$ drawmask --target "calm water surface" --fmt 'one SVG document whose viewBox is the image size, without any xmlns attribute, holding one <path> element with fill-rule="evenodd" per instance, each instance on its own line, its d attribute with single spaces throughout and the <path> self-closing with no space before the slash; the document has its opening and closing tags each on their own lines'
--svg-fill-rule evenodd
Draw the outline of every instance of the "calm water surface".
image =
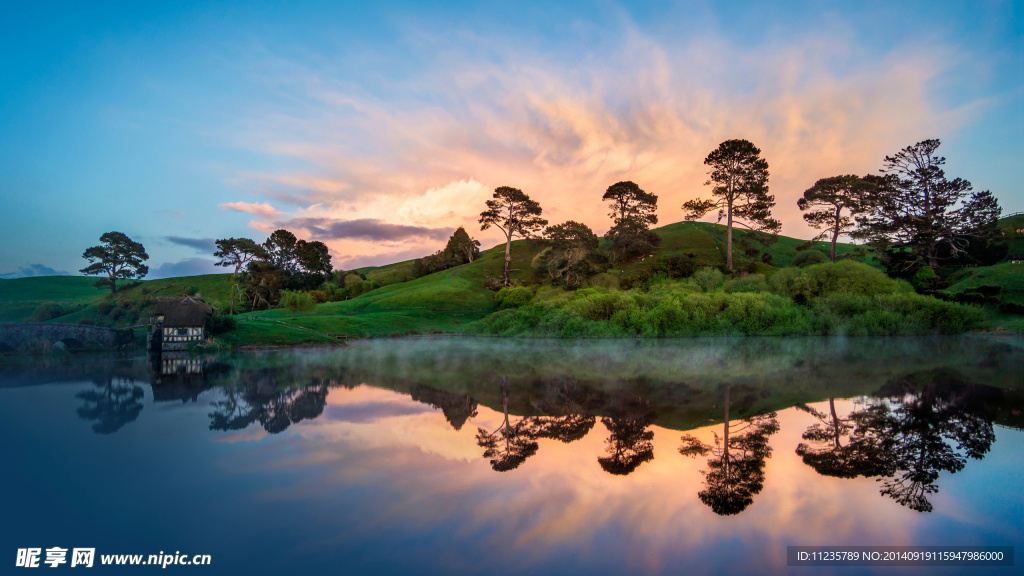
<svg viewBox="0 0 1024 576">
<path fill-rule="evenodd" d="M 98 554 L 211 554 L 212 568 L 168 567 L 171 572 L 302 574 L 321 570 L 339 574 L 824 573 L 826 568 L 786 568 L 787 545 L 1019 545 L 1024 531 L 1024 345 L 1019 338 L 950 337 L 923 339 L 781 339 L 562 342 L 443 339 L 373 340 L 345 347 L 159 359 L 88 356 L 0 364 L 0 452 L 3 456 L 1 544 L 12 568 L 17 547 L 95 547 Z M 831 573 L 934 573 L 935 568 L 841 568 Z M 985 574 L 1013 573 L 1017 568 L 987 568 Z"/>
</svg>

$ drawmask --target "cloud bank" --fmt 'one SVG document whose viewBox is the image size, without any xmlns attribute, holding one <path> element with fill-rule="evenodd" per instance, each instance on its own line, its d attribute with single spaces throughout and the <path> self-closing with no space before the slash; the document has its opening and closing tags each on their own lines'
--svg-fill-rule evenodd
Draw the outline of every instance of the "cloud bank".
<svg viewBox="0 0 1024 576">
<path fill-rule="evenodd" d="M 563 56 L 492 44 L 487 38 L 460 37 L 459 51 L 438 37 L 418 37 L 426 52 L 441 55 L 418 72 L 389 82 L 375 94 L 330 72 L 275 57 L 262 71 L 273 78 L 268 87 L 302 100 L 302 114 L 268 103 L 240 121 L 233 136 L 235 144 L 275 156 L 301 160 L 308 169 L 240 173 L 229 183 L 247 193 L 297 206 L 286 216 L 268 203 L 232 202 L 220 207 L 254 214 L 250 227 L 267 232 L 278 226 L 326 239 L 339 264 L 373 255 L 402 254 L 419 247 L 424 255 L 442 246 L 444 232 L 462 224 L 487 247 L 501 240 L 494 232 L 480 233 L 475 221 L 491 191 L 502 184 L 520 188 L 542 204 L 548 221 L 580 220 L 602 234 L 611 224 L 600 196 L 610 184 L 626 179 L 659 196 L 660 223 L 681 221 L 683 201 L 708 194 L 703 158 L 723 140 L 744 137 L 760 147 L 771 168 L 770 187 L 784 234 L 801 237 L 814 235 L 802 221 L 795 202 L 819 177 L 877 171 L 884 156 L 926 137 L 941 137 L 964 121 L 969 105 L 943 110 L 929 98 L 929 84 L 955 60 L 950 50 L 940 44 L 898 46 L 892 53 L 871 55 L 846 29 L 823 30 L 783 42 L 742 47 L 713 35 L 674 40 L 646 36 L 625 22 L 618 40 L 592 53 Z"/>
<path fill-rule="evenodd" d="M 0 273 L 0 278 L 7 279 L 42 276 L 64 276 L 71 275 L 69 272 L 55 269 L 39 263 L 35 263 L 19 268 L 17 271 L 4 273 Z"/>
</svg>

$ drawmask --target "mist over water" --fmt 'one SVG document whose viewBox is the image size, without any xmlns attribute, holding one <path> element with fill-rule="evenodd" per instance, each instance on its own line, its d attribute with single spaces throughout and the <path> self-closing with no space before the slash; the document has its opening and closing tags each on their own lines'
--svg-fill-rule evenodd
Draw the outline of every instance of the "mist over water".
<svg viewBox="0 0 1024 576">
<path fill-rule="evenodd" d="M 1024 500 L 1018 490 L 1024 465 L 1024 347 L 1017 338 L 969 336 L 897 339 L 779 338 L 567 341 L 436 338 L 366 340 L 341 348 L 278 350 L 157 359 L 84 356 L 4 365 L 0 378 L 0 447 L 9 464 L 0 486 L 14 522 L 4 522 L 0 539 L 11 547 L 94 546 L 98 553 L 154 553 L 173 550 L 212 554 L 217 571 L 338 570 L 348 573 L 625 573 L 784 573 L 788 545 L 1013 545 L 1024 533 Z"/>
</svg>

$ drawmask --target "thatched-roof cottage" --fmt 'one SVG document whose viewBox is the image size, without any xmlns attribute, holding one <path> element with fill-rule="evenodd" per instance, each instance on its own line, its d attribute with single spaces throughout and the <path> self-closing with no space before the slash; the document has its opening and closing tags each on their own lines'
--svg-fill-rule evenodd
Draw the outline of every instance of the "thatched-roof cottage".
<svg viewBox="0 0 1024 576">
<path fill-rule="evenodd" d="M 176 350 L 186 350 L 190 342 L 205 340 L 206 334 L 205 323 L 214 311 L 213 307 L 205 303 L 197 296 L 185 296 L 180 298 L 168 297 L 158 298 L 157 306 L 151 321 L 150 349 L 167 351 Z"/>
</svg>

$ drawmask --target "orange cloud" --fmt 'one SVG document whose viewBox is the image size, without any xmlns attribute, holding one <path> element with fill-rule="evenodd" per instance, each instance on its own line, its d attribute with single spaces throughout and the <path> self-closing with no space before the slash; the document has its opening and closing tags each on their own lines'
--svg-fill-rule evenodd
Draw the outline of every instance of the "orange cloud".
<svg viewBox="0 0 1024 576">
<path fill-rule="evenodd" d="M 243 190 L 294 203 L 303 217 L 380 220 L 391 224 L 436 227 L 464 225 L 487 246 L 501 241 L 495 233 L 480 233 L 475 221 L 490 191 L 503 184 L 521 188 L 541 203 L 550 222 L 581 220 L 602 234 L 611 224 L 600 196 L 611 183 L 629 179 L 658 196 L 661 223 L 681 221 L 683 201 L 708 194 L 703 158 L 723 140 L 744 137 L 759 146 L 771 167 L 770 185 L 785 235 L 811 237 L 795 203 L 818 178 L 839 174 L 874 172 L 885 155 L 925 137 L 943 136 L 962 122 L 970 107 L 941 111 L 929 99 L 928 83 L 943 71 L 945 52 L 941 46 L 902 47 L 888 57 L 864 62 L 859 47 L 844 34 L 811 36 L 790 43 L 740 48 L 710 36 L 671 46 L 627 29 L 623 43 L 608 53 L 565 64 L 543 55 L 505 51 L 497 62 L 450 56 L 398 87 L 402 93 L 427 93 L 429 98 L 393 102 L 363 94 L 340 82 L 333 84 L 317 72 L 290 65 L 288 78 L 310 97 L 309 108 L 320 112 L 298 118 L 280 114 L 250 121 L 241 140 L 257 143 L 262 152 L 305 159 L 310 170 L 241 174 L 233 182 Z M 444 242 L 413 239 L 384 244 L 346 239 L 327 242 L 343 262 L 378 254 L 382 263 L 391 255 L 436 251 Z"/>
</svg>

